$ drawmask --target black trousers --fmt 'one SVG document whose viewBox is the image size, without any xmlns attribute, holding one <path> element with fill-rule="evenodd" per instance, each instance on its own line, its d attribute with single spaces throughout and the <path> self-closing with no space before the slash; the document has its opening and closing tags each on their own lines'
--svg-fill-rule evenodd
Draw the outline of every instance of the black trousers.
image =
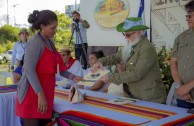
<svg viewBox="0 0 194 126">
<path fill-rule="evenodd" d="M 82 63 L 83 69 L 86 69 L 88 65 L 87 62 L 87 54 L 88 44 L 86 43 L 82 43 L 84 44 L 75 44 L 75 56 L 78 61 L 80 61 L 81 65 Z M 85 50 L 86 54 L 84 54 L 84 52 Z"/>
</svg>

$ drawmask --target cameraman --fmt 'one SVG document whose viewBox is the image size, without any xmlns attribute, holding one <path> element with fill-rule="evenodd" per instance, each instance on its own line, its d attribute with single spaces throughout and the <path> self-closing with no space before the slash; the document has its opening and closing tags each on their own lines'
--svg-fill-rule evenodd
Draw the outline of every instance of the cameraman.
<svg viewBox="0 0 194 126">
<path fill-rule="evenodd" d="M 85 20 L 82 20 L 80 17 L 80 13 L 79 13 L 76 11 L 75 10 L 72 14 L 73 18 L 72 29 L 72 33 L 74 29 L 76 31 L 74 31 L 75 47 L 75 55 L 76 59 L 80 61 L 82 64 L 84 69 L 88 68 L 87 67 L 87 58 L 86 60 L 87 54 L 87 50 L 88 46 L 87 41 L 87 34 L 86 30 L 90 27 L 89 23 Z M 84 53 L 84 49 L 86 53 L 85 55 Z M 82 59 L 82 60 L 80 59 L 81 57 Z M 80 34 L 79 33 L 80 30 Z M 79 35 L 81 34 L 81 36 Z"/>
</svg>

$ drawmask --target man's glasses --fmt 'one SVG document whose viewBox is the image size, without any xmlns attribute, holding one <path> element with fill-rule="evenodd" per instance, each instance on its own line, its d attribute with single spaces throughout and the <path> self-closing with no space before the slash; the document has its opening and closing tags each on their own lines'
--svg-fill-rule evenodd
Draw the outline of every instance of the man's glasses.
<svg viewBox="0 0 194 126">
<path fill-rule="evenodd" d="M 192 14 L 187 14 L 186 17 L 187 20 L 192 18 Z"/>
<path fill-rule="evenodd" d="M 136 32 L 133 32 L 129 34 L 122 32 L 123 35 L 128 38 Z"/>
</svg>

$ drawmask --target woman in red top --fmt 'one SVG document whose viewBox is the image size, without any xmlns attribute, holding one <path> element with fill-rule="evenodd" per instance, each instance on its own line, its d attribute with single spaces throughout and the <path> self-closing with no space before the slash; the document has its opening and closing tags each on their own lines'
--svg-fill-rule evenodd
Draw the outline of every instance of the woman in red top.
<svg viewBox="0 0 194 126">
<path fill-rule="evenodd" d="M 82 79 L 81 78 L 73 75 L 73 74 L 66 71 L 61 57 L 59 53 L 58 53 L 52 40 L 57 30 L 58 21 L 57 19 L 57 15 L 53 12 L 49 10 L 44 10 L 40 11 L 33 11 L 33 13 L 29 15 L 28 22 L 32 24 L 31 29 L 32 31 L 39 30 L 39 32 L 32 37 L 29 41 L 26 47 L 24 61 L 25 59 L 24 65 L 24 69 L 22 77 L 18 85 L 18 89 L 16 101 L 16 114 L 22 118 L 23 118 L 24 126 L 40 126 L 40 120 L 45 119 L 51 119 L 52 115 L 53 102 L 54 98 L 55 80 L 55 75 L 57 72 L 61 74 L 60 75 L 73 80 L 76 82 Z"/>
</svg>

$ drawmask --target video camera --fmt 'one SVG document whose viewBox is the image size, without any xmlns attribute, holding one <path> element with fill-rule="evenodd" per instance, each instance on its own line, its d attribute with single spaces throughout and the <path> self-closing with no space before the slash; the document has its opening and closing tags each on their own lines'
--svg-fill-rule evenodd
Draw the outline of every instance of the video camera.
<svg viewBox="0 0 194 126">
<path fill-rule="evenodd" d="M 74 19 L 72 20 L 76 23 L 79 23 L 79 19 Z"/>
</svg>

